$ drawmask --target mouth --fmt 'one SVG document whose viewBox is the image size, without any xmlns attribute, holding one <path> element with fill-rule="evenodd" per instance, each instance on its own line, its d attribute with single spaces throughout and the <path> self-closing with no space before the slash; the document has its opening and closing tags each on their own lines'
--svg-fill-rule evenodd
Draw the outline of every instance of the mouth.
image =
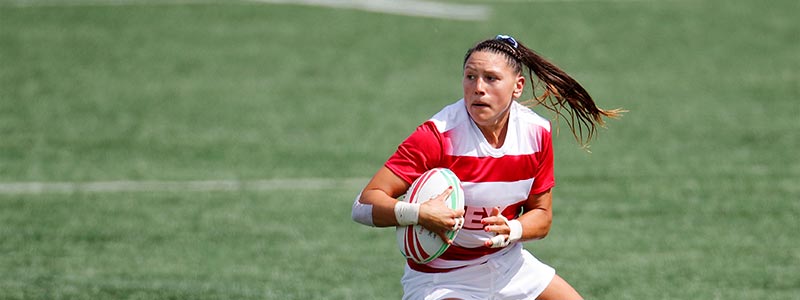
<svg viewBox="0 0 800 300">
<path fill-rule="evenodd" d="M 488 108 L 492 107 L 488 104 L 481 102 L 475 102 L 471 104 L 472 107 L 485 108 L 483 107 Z"/>
</svg>

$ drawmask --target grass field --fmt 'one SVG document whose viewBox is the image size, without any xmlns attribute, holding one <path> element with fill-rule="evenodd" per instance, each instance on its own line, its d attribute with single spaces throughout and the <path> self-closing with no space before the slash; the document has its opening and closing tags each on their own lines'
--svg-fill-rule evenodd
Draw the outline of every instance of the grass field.
<svg viewBox="0 0 800 300">
<path fill-rule="evenodd" d="M 498 33 L 511 34 L 573 74 L 605 108 L 622 107 L 630 111 L 622 120 L 612 121 L 591 144 L 591 154 L 579 148 L 563 123 L 555 141 L 557 182 L 554 226 L 548 239 L 525 244 L 532 253 L 554 267 L 588 299 L 800 299 L 800 85 L 800 3 L 795 0 L 592 1 L 441 1 L 449 3 L 482 4 L 492 10 L 487 21 L 464 21 L 397 15 L 338 8 L 252 2 L 174 1 L 0 1 L 0 299 L 400 299 L 403 261 L 395 248 L 393 230 L 365 228 L 351 221 L 348 213 L 361 179 L 370 177 L 398 145 L 421 121 L 460 97 L 460 66 L 465 50 L 475 42 Z M 295 184 L 267 188 L 101 191 L 90 190 L 21 192 L 7 188 L 12 184 L 123 181 L 289 180 Z M 344 183 L 314 187 L 315 179 Z"/>
</svg>

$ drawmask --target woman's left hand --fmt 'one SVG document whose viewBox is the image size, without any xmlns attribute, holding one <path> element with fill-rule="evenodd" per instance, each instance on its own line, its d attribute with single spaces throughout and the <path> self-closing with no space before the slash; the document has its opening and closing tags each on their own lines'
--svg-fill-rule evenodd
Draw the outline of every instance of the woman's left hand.
<svg viewBox="0 0 800 300">
<path fill-rule="evenodd" d="M 488 217 L 482 219 L 481 222 L 484 226 L 484 230 L 487 232 L 495 232 L 498 236 L 502 236 L 503 240 L 507 239 L 510 229 L 507 223 L 507 219 L 501 216 L 501 212 L 499 207 L 494 207 Z M 494 238 L 489 240 L 485 241 L 485 246 L 492 247 L 495 243 L 493 242 Z"/>
<path fill-rule="evenodd" d="M 493 207 L 491 212 L 489 216 L 480 220 L 482 225 L 483 223 L 485 232 L 494 232 L 498 234 L 503 234 L 507 235 L 511 232 L 507 224 L 507 220 L 501 216 L 501 212 L 499 207 Z"/>
<path fill-rule="evenodd" d="M 493 232 L 497 234 L 496 236 L 488 240 L 484 244 L 485 246 L 495 248 L 507 246 L 513 242 L 520 239 L 522 230 L 521 225 L 518 220 L 513 220 L 509 221 L 506 217 L 502 216 L 501 211 L 499 207 L 494 207 L 488 217 L 482 219 L 481 222 L 484 226 L 484 230 L 487 232 Z"/>
</svg>

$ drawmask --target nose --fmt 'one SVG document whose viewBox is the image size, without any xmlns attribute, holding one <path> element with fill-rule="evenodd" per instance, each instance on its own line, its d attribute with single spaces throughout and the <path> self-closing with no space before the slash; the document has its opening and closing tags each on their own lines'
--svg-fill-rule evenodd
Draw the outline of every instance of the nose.
<svg viewBox="0 0 800 300">
<path fill-rule="evenodd" d="M 475 81 L 475 91 L 474 91 L 476 95 L 485 95 L 485 83 L 482 78 L 477 78 Z"/>
</svg>

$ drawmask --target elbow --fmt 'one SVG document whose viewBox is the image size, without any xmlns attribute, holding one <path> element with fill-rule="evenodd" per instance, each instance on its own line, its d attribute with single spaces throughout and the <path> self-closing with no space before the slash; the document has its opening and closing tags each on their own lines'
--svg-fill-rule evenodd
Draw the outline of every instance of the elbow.
<svg viewBox="0 0 800 300">
<path fill-rule="evenodd" d="M 537 239 L 543 239 L 549 235 L 551 229 L 552 221 L 552 216 L 551 214 L 547 214 L 546 221 L 541 225 L 540 232 L 540 237 Z"/>
<path fill-rule="evenodd" d="M 536 239 L 538 239 L 540 240 L 545 238 L 549 235 L 550 231 L 550 225 L 548 225 L 543 228 L 542 228 L 540 232 L 540 236 Z"/>
<path fill-rule="evenodd" d="M 551 226 L 548 224 L 543 224 L 533 229 L 530 235 L 531 236 L 528 236 L 526 240 L 541 240 L 545 238 L 549 235 Z"/>
<path fill-rule="evenodd" d="M 552 216 L 547 216 L 543 221 L 539 223 L 534 227 L 529 240 L 541 240 L 545 238 L 549 235 L 551 229 L 552 221 Z"/>
<path fill-rule="evenodd" d="M 375 225 L 373 221 L 372 212 L 372 205 L 361 203 L 360 199 L 362 194 L 360 192 L 356 197 L 353 204 L 351 211 L 351 219 L 356 222 L 367 226 L 374 227 Z"/>
</svg>

